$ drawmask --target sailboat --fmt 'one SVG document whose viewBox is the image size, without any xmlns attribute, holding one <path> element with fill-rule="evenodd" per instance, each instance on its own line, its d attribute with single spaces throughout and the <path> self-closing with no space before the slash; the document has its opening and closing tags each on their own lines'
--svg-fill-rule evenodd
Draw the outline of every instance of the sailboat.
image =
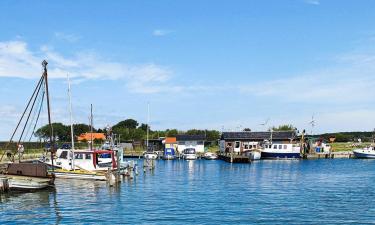
<svg viewBox="0 0 375 225">
<path fill-rule="evenodd" d="M 97 150 L 93 149 L 93 139 L 91 135 L 90 148 L 86 150 L 76 150 L 74 144 L 74 134 L 72 114 L 71 91 L 70 81 L 69 76 L 67 76 L 68 84 L 69 105 L 70 117 L 71 141 L 71 149 L 58 149 L 57 152 L 55 161 L 56 161 L 55 165 L 50 165 L 56 167 L 55 172 L 56 177 L 61 178 L 86 179 L 95 180 L 107 180 L 107 172 L 113 170 L 117 169 L 118 165 L 118 161 L 117 156 L 120 150 L 115 151 L 110 149 L 105 149 Z M 93 131 L 93 125 L 92 106 L 91 104 L 90 124 L 91 130 L 91 134 Z M 110 157 L 104 159 L 100 157 L 103 155 L 109 155 Z M 47 164 L 51 164 L 50 163 L 49 159 L 42 161 Z"/>
<path fill-rule="evenodd" d="M 23 128 L 16 146 L 18 146 L 18 162 L 15 162 L 14 157 L 14 152 L 10 162 L 8 165 L 5 176 L 8 181 L 10 190 L 14 189 L 29 190 L 34 190 L 46 188 L 54 185 L 55 176 L 53 170 L 50 172 L 45 164 L 40 164 L 21 162 L 22 154 L 24 150 L 22 143 L 23 138 L 26 136 L 25 131 L 30 122 L 30 115 L 37 112 L 38 116 L 36 118 L 35 125 L 36 125 L 40 115 L 44 97 L 46 97 L 47 102 L 48 122 L 50 130 L 49 139 L 50 148 L 48 149 L 51 156 L 51 163 L 54 164 L 54 140 L 52 132 L 52 125 L 51 121 L 50 108 L 48 84 L 47 62 L 45 59 L 42 63 L 44 71 L 17 125 L 6 147 L 6 150 L 12 142 L 14 145 L 13 139 L 16 133 L 19 129 L 20 124 L 24 124 Z M 41 99 L 39 110 L 34 110 L 35 104 L 38 98 Z M 0 161 L 1 161 L 6 153 L 12 155 L 11 151 L 9 149 L 2 154 Z"/>
<path fill-rule="evenodd" d="M 148 109 L 147 120 L 147 124 L 146 145 L 146 152 L 144 152 L 144 158 L 148 160 L 152 160 L 157 159 L 158 156 L 156 152 L 154 152 L 154 149 L 150 149 L 149 142 L 149 131 L 150 115 L 150 111 L 149 102 L 148 105 Z"/>
</svg>

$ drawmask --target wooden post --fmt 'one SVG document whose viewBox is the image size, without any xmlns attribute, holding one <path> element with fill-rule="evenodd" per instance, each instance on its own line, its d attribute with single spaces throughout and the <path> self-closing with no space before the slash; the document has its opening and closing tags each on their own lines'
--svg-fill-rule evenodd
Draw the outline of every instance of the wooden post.
<svg viewBox="0 0 375 225">
<path fill-rule="evenodd" d="M 6 177 L 0 177 L 0 193 L 7 192 L 9 189 L 9 185 L 8 178 Z"/>
</svg>

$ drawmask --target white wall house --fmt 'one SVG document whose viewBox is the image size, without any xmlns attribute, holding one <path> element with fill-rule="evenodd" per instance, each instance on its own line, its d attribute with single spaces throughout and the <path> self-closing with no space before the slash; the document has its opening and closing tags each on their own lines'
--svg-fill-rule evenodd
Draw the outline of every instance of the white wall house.
<svg viewBox="0 0 375 225">
<path fill-rule="evenodd" d="M 194 148 L 196 151 L 196 153 L 204 153 L 205 149 L 204 147 L 205 137 L 204 135 L 177 135 L 177 150 L 180 154 L 181 153 L 187 148 Z"/>
</svg>

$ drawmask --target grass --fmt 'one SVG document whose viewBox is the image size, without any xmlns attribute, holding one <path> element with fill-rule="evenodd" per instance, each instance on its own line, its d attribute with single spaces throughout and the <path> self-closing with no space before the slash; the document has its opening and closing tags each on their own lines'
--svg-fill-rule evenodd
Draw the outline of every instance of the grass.
<svg viewBox="0 0 375 225">
<path fill-rule="evenodd" d="M 336 152 L 343 151 L 352 151 L 353 149 L 366 147 L 367 146 L 371 144 L 372 143 L 366 142 L 367 143 L 362 143 L 344 142 L 336 142 L 331 144 L 332 148 L 332 150 Z"/>
</svg>

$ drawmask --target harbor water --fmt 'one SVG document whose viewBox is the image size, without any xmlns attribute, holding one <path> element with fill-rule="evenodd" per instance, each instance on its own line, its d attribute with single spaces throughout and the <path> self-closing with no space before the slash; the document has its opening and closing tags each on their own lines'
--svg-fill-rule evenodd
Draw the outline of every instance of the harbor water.
<svg viewBox="0 0 375 225">
<path fill-rule="evenodd" d="M 108 187 L 105 182 L 99 182 L 57 179 L 55 189 L 26 193 L 9 193 L 0 195 L 0 224 L 41 223 L 50 224 L 212 224 L 358 224 L 375 223 L 375 160 L 344 159 L 322 160 L 261 161 L 250 164 L 232 164 L 221 161 L 207 161 L 203 160 L 189 161 L 178 160 L 172 161 L 156 161 L 154 171 L 142 171 L 142 161 L 140 161 L 139 174 L 134 180 L 126 180 L 117 187 Z"/>
</svg>

